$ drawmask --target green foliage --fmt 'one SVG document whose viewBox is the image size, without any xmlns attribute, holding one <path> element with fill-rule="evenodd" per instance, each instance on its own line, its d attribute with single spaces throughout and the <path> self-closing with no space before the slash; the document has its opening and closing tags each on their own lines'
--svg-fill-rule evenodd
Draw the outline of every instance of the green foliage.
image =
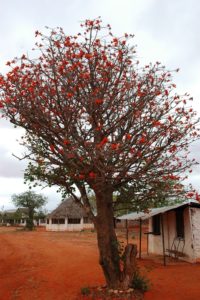
<svg viewBox="0 0 200 300">
<path fill-rule="evenodd" d="M 146 276 L 141 274 L 139 271 L 139 269 L 137 269 L 134 275 L 133 281 L 132 282 L 132 286 L 131 286 L 132 288 L 140 290 L 142 292 L 147 292 L 150 288 L 150 281 Z"/>
<path fill-rule="evenodd" d="M 150 208 L 154 208 L 159 207 L 174 205 L 182 202 L 186 200 L 186 190 L 181 183 L 177 180 L 170 180 L 166 181 L 156 181 L 151 184 L 145 186 L 139 182 L 134 184 L 127 183 L 127 184 L 120 188 L 113 198 L 113 207 L 115 212 L 115 216 L 120 216 L 124 214 L 127 214 L 131 212 L 135 212 L 144 211 Z M 179 191 L 175 190 L 179 187 L 180 189 Z"/>
<path fill-rule="evenodd" d="M 29 230 L 33 230 L 34 226 L 34 224 L 33 220 L 37 209 L 41 208 L 47 202 L 47 198 L 44 196 L 40 194 L 36 194 L 36 193 L 32 191 L 28 191 L 18 195 L 14 194 L 13 196 L 12 194 L 12 202 L 18 207 L 22 207 L 27 208 L 28 220 L 27 218 L 26 227 Z"/>
<path fill-rule="evenodd" d="M 82 287 L 81 290 L 81 294 L 85 296 L 88 296 L 91 292 L 89 287 Z"/>
<path fill-rule="evenodd" d="M 38 209 L 40 210 L 36 212 L 34 216 L 35 219 L 37 220 L 46 218 L 47 215 L 47 211 L 40 209 Z"/>
<path fill-rule="evenodd" d="M 37 209 L 41 207 L 47 202 L 47 198 L 44 196 L 40 194 L 36 194 L 36 193 L 32 191 L 28 191 L 23 193 L 22 193 L 18 195 L 14 194 L 13 196 L 12 194 L 12 202 L 18 207 L 23 207 L 31 209 Z"/>
</svg>

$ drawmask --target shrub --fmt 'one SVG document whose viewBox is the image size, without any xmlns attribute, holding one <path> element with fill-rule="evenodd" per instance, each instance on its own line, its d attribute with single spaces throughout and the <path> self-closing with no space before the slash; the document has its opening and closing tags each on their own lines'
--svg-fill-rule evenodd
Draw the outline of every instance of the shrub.
<svg viewBox="0 0 200 300">
<path fill-rule="evenodd" d="M 85 296 L 89 295 L 91 292 L 90 293 L 90 288 L 88 287 L 82 287 L 81 290 L 81 294 Z"/>
<path fill-rule="evenodd" d="M 140 273 L 138 269 L 135 273 L 132 283 L 132 288 L 140 290 L 141 292 L 145 292 L 149 290 L 150 286 L 150 280 L 145 276 Z"/>
</svg>

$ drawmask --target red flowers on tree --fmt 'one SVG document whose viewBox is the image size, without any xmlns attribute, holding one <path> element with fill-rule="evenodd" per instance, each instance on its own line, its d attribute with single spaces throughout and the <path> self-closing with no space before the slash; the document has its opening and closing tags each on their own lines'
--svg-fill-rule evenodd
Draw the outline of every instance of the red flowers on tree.
<svg viewBox="0 0 200 300">
<path fill-rule="evenodd" d="M 113 221 L 114 213 L 113 193 L 122 193 L 125 200 L 128 190 L 132 190 L 132 204 L 136 198 L 140 209 L 146 209 L 154 202 L 159 201 L 158 187 L 162 187 L 167 195 L 169 180 L 174 188 L 181 179 L 183 175 L 194 163 L 187 156 L 188 145 L 200 136 L 195 126 L 197 121 L 195 112 L 186 104 L 191 97 L 186 94 L 182 98 L 173 91 L 176 87 L 172 80 L 171 73 L 157 63 L 138 68 L 138 63 L 135 59 L 135 49 L 126 42 L 133 37 L 128 35 L 118 38 L 110 34 L 110 26 L 103 26 L 100 19 L 96 20 L 87 20 L 82 26 L 84 31 L 75 36 L 66 36 L 62 29 L 50 31 L 49 36 L 36 32 L 40 54 L 37 60 L 24 56 L 17 61 L 8 62 L 11 68 L 7 75 L 0 77 L 0 107 L 3 113 L 13 124 L 25 128 L 26 134 L 23 140 L 28 152 L 27 154 L 32 162 L 25 173 L 25 178 L 44 181 L 51 185 L 59 185 L 64 192 L 72 195 L 82 205 L 94 222 L 100 251 L 100 261 L 108 286 L 112 288 L 128 288 L 134 276 L 134 266 L 128 265 L 128 258 L 122 271 Z M 94 216 L 88 197 L 88 190 L 93 190 L 96 199 L 97 215 Z M 136 255 L 135 247 L 129 244 L 125 250 L 125 255 Z M 74 192 L 74 185 L 81 195 L 81 202 Z M 37 158 L 42 158 L 42 168 Z M 115 203 L 122 200 L 117 196 Z"/>
</svg>

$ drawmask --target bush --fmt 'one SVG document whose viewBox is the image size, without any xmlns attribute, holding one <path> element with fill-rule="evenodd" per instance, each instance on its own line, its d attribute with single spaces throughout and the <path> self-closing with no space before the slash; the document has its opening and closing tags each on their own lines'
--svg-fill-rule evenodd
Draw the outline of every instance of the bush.
<svg viewBox="0 0 200 300">
<path fill-rule="evenodd" d="M 84 287 L 82 288 L 81 289 L 81 294 L 85 296 L 89 295 L 91 293 L 89 287 Z"/>
<path fill-rule="evenodd" d="M 138 269 L 135 273 L 132 283 L 132 288 L 140 290 L 141 292 L 145 292 L 149 290 L 150 286 L 150 280 L 145 276 L 140 274 L 139 270 Z"/>
</svg>

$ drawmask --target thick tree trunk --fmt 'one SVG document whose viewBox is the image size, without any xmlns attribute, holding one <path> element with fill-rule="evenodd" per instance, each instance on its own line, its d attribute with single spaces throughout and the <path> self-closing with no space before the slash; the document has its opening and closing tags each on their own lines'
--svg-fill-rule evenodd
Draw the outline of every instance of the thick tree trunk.
<svg viewBox="0 0 200 300">
<path fill-rule="evenodd" d="M 34 226 L 34 220 L 33 222 L 34 218 L 34 210 L 30 209 L 29 208 L 28 216 L 29 216 L 27 221 L 26 222 L 26 228 L 31 231 L 33 230 Z"/>
<path fill-rule="evenodd" d="M 120 257 L 119 250 L 119 246 L 115 231 L 114 224 L 114 218 L 112 202 L 112 192 L 110 192 L 108 188 L 104 188 L 103 192 L 96 191 L 97 211 L 97 215 L 95 225 L 97 231 L 97 235 L 98 245 L 100 257 L 100 264 L 103 270 L 105 276 L 106 282 L 108 287 L 114 289 L 127 289 L 131 284 L 136 268 L 136 258 L 137 250 L 136 245 L 132 245 L 130 244 L 126 246 L 123 257 L 123 264 Z"/>
</svg>

